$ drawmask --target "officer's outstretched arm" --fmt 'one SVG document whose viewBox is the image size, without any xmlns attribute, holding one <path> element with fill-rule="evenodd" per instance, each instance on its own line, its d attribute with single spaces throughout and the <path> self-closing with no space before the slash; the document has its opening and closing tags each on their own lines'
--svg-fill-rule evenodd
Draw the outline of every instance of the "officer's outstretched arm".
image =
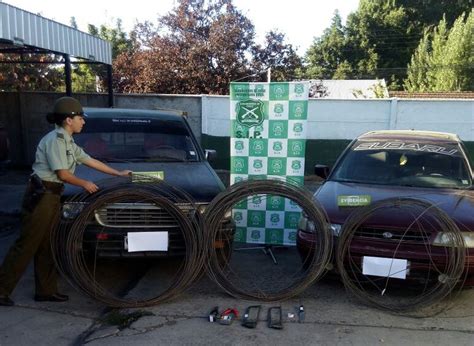
<svg viewBox="0 0 474 346">
<path fill-rule="evenodd" d="M 57 170 L 55 171 L 59 179 L 64 182 L 84 188 L 87 192 L 92 193 L 98 191 L 99 187 L 92 182 L 77 177 L 70 172 L 70 171 L 62 169 L 63 170 Z"/>
<path fill-rule="evenodd" d="M 127 176 L 129 175 L 133 172 L 129 170 L 125 170 L 119 171 L 113 168 L 98 160 L 91 158 L 85 161 L 82 163 L 89 167 L 97 170 L 101 172 L 115 176 Z"/>
</svg>

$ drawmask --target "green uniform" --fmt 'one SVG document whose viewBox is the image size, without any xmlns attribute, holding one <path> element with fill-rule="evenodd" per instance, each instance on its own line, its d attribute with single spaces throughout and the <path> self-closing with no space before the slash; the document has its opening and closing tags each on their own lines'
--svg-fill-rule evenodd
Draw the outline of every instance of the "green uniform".
<svg viewBox="0 0 474 346">
<path fill-rule="evenodd" d="M 40 178 L 39 184 L 34 184 L 34 179 L 30 179 L 23 199 L 21 219 L 22 222 L 20 236 L 10 249 L 0 269 L 0 295 L 10 295 L 33 257 L 34 257 L 35 280 L 36 294 L 43 296 L 51 295 L 57 293 L 57 273 L 52 255 L 50 242 L 51 230 L 59 219 L 60 207 L 60 197 L 63 190 L 63 184 L 55 172 L 56 170 L 65 169 L 73 173 L 77 165 L 91 158 L 80 147 L 75 144 L 71 136 L 62 127 L 58 127 L 42 138 L 37 148 L 35 162 L 33 166 L 34 174 Z"/>
</svg>

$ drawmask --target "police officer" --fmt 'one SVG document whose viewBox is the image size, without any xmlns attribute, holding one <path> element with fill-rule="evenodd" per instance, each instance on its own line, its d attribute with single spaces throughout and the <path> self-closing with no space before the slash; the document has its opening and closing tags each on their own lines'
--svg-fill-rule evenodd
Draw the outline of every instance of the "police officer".
<svg viewBox="0 0 474 346">
<path fill-rule="evenodd" d="M 80 186 L 89 193 L 95 193 L 99 187 L 91 181 L 84 180 L 74 175 L 76 164 L 82 164 L 107 174 L 118 176 L 126 176 L 132 173 L 128 170 L 118 171 L 100 161 L 93 159 L 78 146 L 74 142 L 72 135 L 81 132 L 86 116 L 79 101 L 71 97 L 61 97 L 55 102 L 53 113 L 48 114 L 48 122 L 56 124 L 56 128 L 44 136 L 38 145 L 32 174 L 23 199 L 20 236 L 8 252 L 0 269 L 0 305 L 11 306 L 15 304 L 9 297 L 30 261 L 34 256 L 35 290 L 34 300 L 39 301 L 64 302 L 68 300 L 68 296 L 61 294 L 57 291 L 57 273 L 54 262 L 50 242 L 51 230 L 59 219 L 60 207 L 60 199 L 64 183 Z"/>
</svg>

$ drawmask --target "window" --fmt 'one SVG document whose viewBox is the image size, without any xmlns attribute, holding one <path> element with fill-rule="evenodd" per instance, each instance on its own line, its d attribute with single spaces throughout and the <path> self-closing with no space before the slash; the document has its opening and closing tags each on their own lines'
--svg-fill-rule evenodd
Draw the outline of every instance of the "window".
<svg viewBox="0 0 474 346">
<path fill-rule="evenodd" d="M 453 149 L 442 152 L 431 152 L 422 150 L 426 146 L 407 145 L 405 150 L 391 149 L 388 144 L 378 145 L 362 145 L 358 141 L 346 154 L 333 173 L 331 179 L 339 181 L 406 186 L 429 187 L 469 187 L 472 182 L 464 157 Z"/>
</svg>

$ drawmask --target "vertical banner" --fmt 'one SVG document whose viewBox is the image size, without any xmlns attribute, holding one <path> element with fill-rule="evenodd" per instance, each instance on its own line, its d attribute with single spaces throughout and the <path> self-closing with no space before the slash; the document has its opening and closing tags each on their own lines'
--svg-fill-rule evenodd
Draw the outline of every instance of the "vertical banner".
<svg viewBox="0 0 474 346">
<path fill-rule="evenodd" d="M 231 184 L 244 180 L 255 178 L 277 179 L 295 182 L 303 187 L 304 182 L 304 168 L 307 122 L 309 82 L 279 82 L 277 83 L 231 83 L 230 98 L 231 138 Z M 233 217 L 237 225 L 235 241 L 259 244 L 284 245 L 295 245 L 297 225 L 302 209 L 290 200 L 277 196 L 262 196 L 256 195 L 237 204 L 233 209 Z"/>
</svg>

